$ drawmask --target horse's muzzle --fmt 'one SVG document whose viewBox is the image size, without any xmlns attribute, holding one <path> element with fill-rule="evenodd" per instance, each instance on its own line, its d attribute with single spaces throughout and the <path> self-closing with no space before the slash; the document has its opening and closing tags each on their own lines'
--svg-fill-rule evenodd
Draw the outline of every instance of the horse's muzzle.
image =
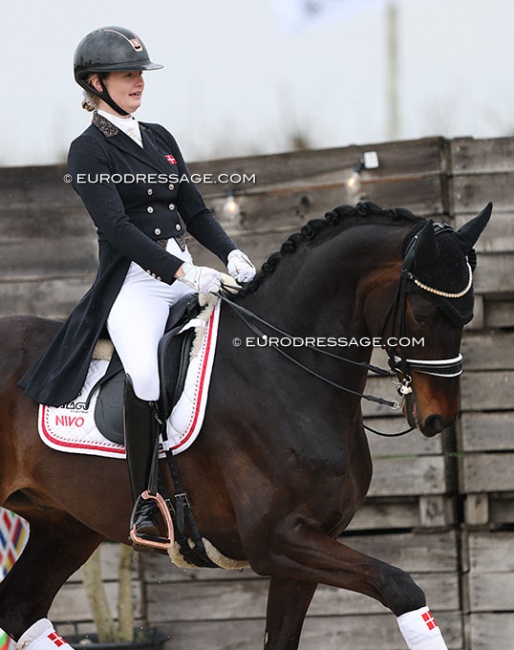
<svg viewBox="0 0 514 650">
<path fill-rule="evenodd" d="M 418 428 L 425 437 L 432 437 L 440 433 L 452 425 L 455 419 L 454 416 L 450 419 L 439 413 L 432 413 L 423 418 L 417 405 L 415 396 L 412 392 L 411 394 L 406 395 L 403 408 L 403 412 L 410 426 L 414 428 Z"/>
<path fill-rule="evenodd" d="M 441 432 L 449 426 L 446 422 L 444 417 L 439 414 L 435 414 L 428 416 L 423 424 L 420 428 L 423 434 L 427 437 L 432 437 Z"/>
</svg>

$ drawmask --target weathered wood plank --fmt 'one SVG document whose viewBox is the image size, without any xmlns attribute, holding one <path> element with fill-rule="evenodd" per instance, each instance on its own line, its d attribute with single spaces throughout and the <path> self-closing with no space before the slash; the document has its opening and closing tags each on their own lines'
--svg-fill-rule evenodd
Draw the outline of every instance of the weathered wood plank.
<svg viewBox="0 0 514 650">
<path fill-rule="evenodd" d="M 304 626 L 300 643 L 302 650 L 340 650 L 345 647 L 354 650 L 392 650 L 404 650 L 405 645 L 394 616 L 388 613 L 379 615 L 338 617 L 308 617 Z M 169 647 L 175 650 L 217 650 L 257 650 L 262 648 L 264 629 L 264 620 L 252 620 L 232 621 L 182 622 L 178 621 L 158 625 L 162 630 L 170 635 Z M 433 611 L 444 634 L 449 650 L 462 650 L 463 646 L 462 632 L 459 617 L 454 612 Z"/>
<path fill-rule="evenodd" d="M 96 241 L 96 231 L 92 220 L 77 196 L 77 206 L 66 206 L 61 202 L 56 202 L 56 206 L 38 206 L 37 210 L 26 210 L 24 206 L 13 207 L 9 202 L 4 203 L 0 211 L 0 241 L 9 238 L 15 240 L 19 239 L 28 240 L 35 238 L 47 238 L 57 242 L 60 237 L 82 237 Z"/>
<path fill-rule="evenodd" d="M 514 554 L 512 551 L 514 544 L 514 532 L 498 532 L 470 531 L 468 535 L 469 562 L 471 572 L 477 575 L 487 573 L 514 573 Z"/>
<path fill-rule="evenodd" d="M 92 617 L 83 586 L 79 583 L 72 583 L 63 587 L 54 600 L 51 608 L 49 614 L 50 619 L 56 623 L 60 623 L 74 621 L 91 621 Z M 134 612 L 136 617 L 143 617 L 143 602 L 141 598 L 141 588 L 137 581 L 133 581 L 133 592 Z M 106 582 L 105 586 L 108 602 L 112 604 L 112 612 L 116 618 L 117 596 L 118 586 L 116 582 Z"/>
<path fill-rule="evenodd" d="M 242 216 L 227 229 L 233 234 L 234 228 L 254 233 L 267 232 L 271 226 L 275 229 L 281 228 L 287 234 L 299 230 L 304 223 L 310 219 L 323 217 L 326 212 L 343 203 L 354 203 L 356 199 L 350 200 L 342 180 L 331 184 L 315 186 L 294 187 L 290 190 L 281 188 L 275 192 L 268 190 L 237 197 Z M 436 176 L 426 176 L 418 178 L 392 178 L 386 182 L 371 180 L 362 184 L 362 196 L 384 207 L 397 207 L 399 196 L 403 206 L 422 216 L 442 214 L 443 209 L 440 177 Z M 218 200 L 210 199 L 208 204 L 219 217 L 224 197 Z"/>
<path fill-rule="evenodd" d="M 465 523 L 471 526 L 479 526 L 487 524 L 489 521 L 490 514 L 489 501 L 489 495 L 486 493 L 471 493 L 466 496 L 464 503 L 464 519 Z"/>
<path fill-rule="evenodd" d="M 463 451 L 514 451 L 514 437 L 513 433 L 514 423 L 513 413 L 508 411 L 504 412 L 473 413 L 467 412 L 463 413 L 459 423 L 459 449 Z"/>
<path fill-rule="evenodd" d="M 496 301 L 488 300 L 486 305 L 485 314 L 485 326 L 489 328 L 499 328 L 514 327 L 514 301 L 512 296 L 506 296 L 504 300 Z"/>
<path fill-rule="evenodd" d="M 457 539 L 454 531 L 443 531 L 445 532 L 427 533 L 422 532 L 363 535 L 343 535 L 341 540 L 350 547 L 394 565 L 399 566 L 406 571 L 420 573 L 451 573 L 457 570 L 458 561 L 457 552 Z M 430 553 L 425 552 L 430 547 Z"/>
<path fill-rule="evenodd" d="M 373 466 L 373 477 L 370 487 L 369 496 L 397 496 L 439 494 L 447 493 L 448 487 L 446 481 L 444 456 L 405 457 L 400 458 L 375 458 Z"/>
<path fill-rule="evenodd" d="M 98 267 L 98 261 L 97 242 L 91 239 L 82 237 L 59 237 L 54 240 L 47 238 L 37 238 L 21 240 L 0 240 L 0 276 L 5 280 L 43 278 L 50 276 L 62 278 L 68 276 L 82 276 L 88 273 L 94 275 Z"/>
<path fill-rule="evenodd" d="M 460 469 L 460 488 L 463 493 L 471 493 L 511 491 L 514 490 L 514 474 L 512 471 L 514 460 L 514 454 L 504 453 L 470 453 L 459 459 Z"/>
<path fill-rule="evenodd" d="M 496 293 L 500 294 L 505 293 L 510 293 L 514 291 L 514 274 L 511 272 L 514 267 L 514 255 L 512 251 L 508 253 L 488 254 L 482 254 L 480 258 L 480 263 L 476 270 L 474 277 L 474 289 L 478 294 Z"/>
<path fill-rule="evenodd" d="M 42 217 L 57 210 L 64 214 L 64 210 L 70 207 L 74 208 L 80 205 L 80 199 L 69 184 L 65 183 L 63 179 L 66 170 L 64 166 L 56 165 L 52 166 L 34 166 L 7 168 L 2 168 L 0 172 L 0 194 L 4 197 L 9 197 L 9 202 L 3 201 L 0 207 L 0 216 L 12 209 L 36 216 Z"/>
<path fill-rule="evenodd" d="M 514 371 L 509 370 L 507 371 L 498 371 L 464 372 L 461 378 L 461 406 L 464 411 L 503 410 L 512 407 L 512 397 L 514 394 Z"/>
<path fill-rule="evenodd" d="M 420 516 L 419 501 L 418 497 L 390 498 L 375 498 L 367 497 L 363 504 L 356 513 L 347 530 L 352 532 L 359 531 L 363 531 L 397 529 L 410 529 L 421 526 Z"/>
<path fill-rule="evenodd" d="M 392 148 L 388 143 L 369 144 L 362 146 L 313 150 L 267 155 L 219 159 L 214 161 L 196 162 L 188 164 L 191 172 L 200 176 L 207 175 L 207 182 L 201 182 L 197 185 L 202 193 L 208 197 L 227 192 L 227 183 L 213 183 L 212 179 L 222 173 L 229 174 L 255 174 L 257 187 L 266 189 L 279 188 L 294 182 L 303 186 L 315 185 L 317 176 L 323 178 L 327 175 L 339 174 L 342 180 L 346 179 L 366 151 L 377 151 L 379 165 L 377 169 L 365 173 L 381 179 L 402 176 L 410 176 L 415 179 L 423 175 L 438 175 L 444 166 L 447 144 L 442 138 L 434 137 L 419 140 L 396 142 Z"/>
<path fill-rule="evenodd" d="M 495 524 L 514 524 L 514 494 L 508 493 L 504 494 L 500 493 L 498 494 L 489 495 L 489 520 Z"/>
<path fill-rule="evenodd" d="M 488 332 L 472 333 L 466 332 L 463 338 L 461 346 L 461 352 L 464 358 L 465 371 L 474 370 L 495 370 L 514 369 L 514 332 L 508 332 L 486 331 Z"/>
<path fill-rule="evenodd" d="M 454 138 L 450 143 L 451 150 L 452 170 L 455 175 L 462 174 L 469 174 L 473 175 L 514 171 L 514 138 L 506 138 L 483 139 L 465 138 Z"/>
<path fill-rule="evenodd" d="M 496 650 L 512 648 L 512 640 L 514 637 L 514 617 L 511 612 L 508 613 L 485 613 L 487 614 L 474 613 L 469 616 L 471 643 L 472 650 Z"/>
<path fill-rule="evenodd" d="M 149 602 L 149 618 L 158 625 L 161 621 L 234 620 L 265 617 L 268 581 L 263 579 L 239 582 L 198 582 L 154 584 L 147 587 Z M 384 607 L 377 601 L 366 596 L 341 589 L 319 585 L 308 612 L 310 617 L 323 616 L 343 616 L 365 614 L 380 614 Z M 456 611 L 459 607 L 458 575 L 441 573 L 423 574 L 412 573 L 413 578 L 427 594 L 427 599 L 448 611 Z"/>
<path fill-rule="evenodd" d="M 468 578 L 469 582 L 470 606 L 472 612 L 488 612 L 493 611 L 497 612 L 504 611 L 514 612 L 514 572 L 509 573 L 503 572 L 501 573 L 479 573 L 481 574 L 470 573 Z"/>
<path fill-rule="evenodd" d="M 495 212 L 503 211 L 507 212 L 512 210 L 512 198 L 510 189 L 514 180 L 514 172 L 487 173 L 479 175 L 470 175 L 454 176 L 450 181 L 450 192 L 454 214 L 471 213 L 478 213 L 489 201 L 493 201 Z"/>
<path fill-rule="evenodd" d="M 93 278 L 88 276 L 81 278 L 53 279 L 44 279 L 32 281 L 22 281 L 0 282 L 0 316 L 24 314 L 52 318 L 64 319 L 72 310 L 91 285 Z"/>
</svg>

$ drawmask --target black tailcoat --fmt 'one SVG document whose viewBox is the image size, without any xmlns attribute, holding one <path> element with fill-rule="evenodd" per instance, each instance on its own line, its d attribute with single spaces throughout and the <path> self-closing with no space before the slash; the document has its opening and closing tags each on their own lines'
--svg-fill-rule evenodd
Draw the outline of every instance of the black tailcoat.
<svg viewBox="0 0 514 650">
<path fill-rule="evenodd" d="M 228 253 L 236 247 L 204 202 L 189 173 L 175 139 L 159 124 L 140 123 L 143 148 L 109 121 L 95 112 L 92 125 L 71 144 L 68 160 L 68 169 L 73 187 L 81 197 L 96 226 L 99 246 L 99 269 L 94 283 L 63 325 L 45 353 L 29 370 L 19 383 L 36 402 L 57 406 L 70 402 L 77 396 L 84 383 L 95 344 L 105 332 L 105 323 L 113 303 L 122 285 L 131 261 L 135 262 L 154 277 L 171 285 L 174 275 L 183 262 L 155 242 L 184 234 L 182 222 L 189 233 L 226 263 Z"/>
</svg>

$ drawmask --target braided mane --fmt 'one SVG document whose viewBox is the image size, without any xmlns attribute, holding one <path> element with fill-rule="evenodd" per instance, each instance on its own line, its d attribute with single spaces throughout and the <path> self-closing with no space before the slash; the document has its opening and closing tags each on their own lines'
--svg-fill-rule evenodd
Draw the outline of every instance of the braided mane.
<svg viewBox="0 0 514 650">
<path fill-rule="evenodd" d="M 392 208 L 384 210 L 372 202 L 360 202 L 356 206 L 346 205 L 341 205 L 326 213 L 324 218 L 313 219 L 305 224 L 300 231 L 292 234 L 286 239 L 279 250 L 271 255 L 263 264 L 261 270 L 256 274 L 255 278 L 239 291 L 236 298 L 242 297 L 255 292 L 266 278 L 273 274 L 277 266 L 283 257 L 293 254 L 302 242 L 313 240 L 322 232 L 346 222 L 351 219 L 386 220 L 393 222 L 411 222 L 415 224 L 424 219 L 415 215 L 410 211 L 404 208 Z"/>
</svg>

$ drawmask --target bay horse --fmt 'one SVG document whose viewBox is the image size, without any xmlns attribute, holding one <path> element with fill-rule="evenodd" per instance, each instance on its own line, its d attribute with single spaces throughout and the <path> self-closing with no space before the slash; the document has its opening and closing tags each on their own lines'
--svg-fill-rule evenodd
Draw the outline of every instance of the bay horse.
<svg viewBox="0 0 514 650">
<path fill-rule="evenodd" d="M 217 349 L 202 434 L 194 445 L 175 459 L 203 535 L 227 557 L 247 561 L 256 573 L 270 577 L 264 648 L 268 650 L 293 650 L 298 648 L 303 621 L 318 583 L 351 590 L 376 598 L 400 619 L 426 605 L 424 593 L 406 572 L 356 551 L 338 540 L 366 495 L 371 480 L 372 464 L 361 413 L 361 398 L 366 384 L 371 348 L 368 344 L 332 348 L 332 354 L 322 354 L 323 341 L 382 339 L 404 398 L 403 411 L 410 424 L 429 437 L 452 425 L 458 413 L 461 332 L 472 311 L 473 247 L 491 214 L 491 204 L 458 231 L 432 223 L 401 208 L 384 210 L 368 202 L 353 207 L 342 206 L 311 222 L 287 240 L 249 285 L 222 306 Z M 122 460 L 60 453 L 42 443 L 37 432 L 37 406 L 16 384 L 59 329 L 58 321 L 17 315 L 0 320 L 0 504 L 30 521 L 30 534 L 26 548 L 0 586 L 0 625 L 15 641 L 38 620 L 46 617 L 56 593 L 105 538 L 127 544 L 132 501 L 126 465 Z M 256 344 L 256 327 L 272 340 L 277 331 L 316 342 L 294 350 L 276 345 Z M 424 346 L 414 344 L 405 350 L 387 342 L 394 336 L 424 338 Z M 442 639 L 422 648 L 447 648 Z M 404 634 L 409 647 L 420 648 Z"/>
</svg>

